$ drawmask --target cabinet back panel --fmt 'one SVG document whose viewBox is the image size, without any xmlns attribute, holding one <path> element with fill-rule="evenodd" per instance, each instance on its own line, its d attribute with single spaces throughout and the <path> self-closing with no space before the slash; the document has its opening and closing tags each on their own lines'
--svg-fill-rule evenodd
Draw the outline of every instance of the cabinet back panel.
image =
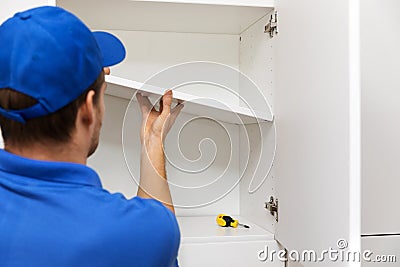
<svg viewBox="0 0 400 267">
<path fill-rule="evenodd" d="M 239 189 L 238 185 L 239 159 L 239 133 L 238 126 L 230 124 L 220 124 L 204 118 L 195 119 L 192 115 L 181 114 L 166 140 L 165 149 L 168 160 L 167 169 L 174 204 L 183 207 L 177 209 L 177 214 L 181 216 L 196 215 L 213 215 L 223 212 L 233 214 L 239 214 Z M 104 187 L 112 192 L 122 192 L 127 198 L 135 196 L 139 179 L 139 167 L 140 153 L 139 130 L 141 118 L 136 102 L 132 102 L 128 109 L 128 100 L 106 96 L 106 113 L 101 136 L 100 146 L 94 156 L 90 159 L 89 164 L 100 173 Z M 125 124 L 123 129 L 123 119 L 127 107 L 128 111 Z M 124 133 L 124 147 L 122 143 L 122 133 Z M 123 146 L 125 150 L 125 158 L 123 152 Z M 225 196 L 217 201 L 213 201 L 221 197 Z"/>
<path fill-rule="evenodd" d="M 175 65 L 195 61 L 207 61 L 225 64 L 238 70 L 239 66 L 239 37 L 235 35 L 200 34 L 180 33 L 151 32 L 133 31 L 110 31 L 121 39 L 127 48 L 127 57 L 122 63 L 111 69 L 113 75 L 141 82 L 147 82 L 152 85 L 161 87 L 172 86 L 177 86 L 177 84 L 170 85 L 167 81 L 161 82 L 157 81 L 157 73 Z M 214 86 L 201 85 L 181 87 L 178 90 L 203 97 L 208 97 L 224 101 L 229 104 L 238 104 L 238 98 L 235 92 L 238 92 L 238 76 L 236 77 L 229 77 L 235 84 L 230 88 L 232 91 Z M 169 75 L 180 75 L 168 69 Z"/>
</svg>

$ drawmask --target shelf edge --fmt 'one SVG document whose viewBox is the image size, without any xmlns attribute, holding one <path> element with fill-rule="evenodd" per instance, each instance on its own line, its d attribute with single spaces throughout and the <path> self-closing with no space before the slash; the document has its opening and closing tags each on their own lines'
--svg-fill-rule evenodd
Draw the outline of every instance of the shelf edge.
<svg viewBox="0 0 400 267">
<path fill-rule="evenodd" d="M 275 6 L 275 0 L 248 0 L 224 1 L 218 0 L 220 1 L 212 0 L 174 0 L 176 1 L 170 0 L 131 0 L 129 1 L 136 2 L 142 2 L 167 3 L 188 4 L 192 4 L 213 5 L 234 6 L 251 7 L 270 8 L 274 8 Z"/>
</svg>

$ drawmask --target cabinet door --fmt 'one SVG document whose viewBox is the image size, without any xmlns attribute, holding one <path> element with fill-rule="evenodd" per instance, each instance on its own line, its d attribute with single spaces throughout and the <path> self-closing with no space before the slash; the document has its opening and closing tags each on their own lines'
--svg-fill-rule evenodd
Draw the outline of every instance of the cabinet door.
<svg viewBox="0 0 400 267">
<path fill-rule="evenodd" d="M 338 239 L 345 239 L 352 246 L 359 248 L 360 239 L 359 220 L 359 207 L 360 155 L 359 146 L 360 134 L 358 68 L 358 32 L 357 25 L 358 7 L 353 5 L 356 1 L 281 0 L 276 1 L 279 24 L 279 33 L 276 38 L 276 77 L 275 108 L 277 132 L 276 174 L 277 196 L 279 200 L 279 220 L 276 227 L 276 239 L 288 250 L 313 250 L 321 251 L 330 247 L 337 248 Z"/>
<path fill-rule="evenodd" d="M 361 48 L 362 66 L 361 70 L 362 102 L 362 234 L 391 234 L 396 233 L 400 235 L 400 212 L 398 208 L 400 201 L 400 166 L 399 162 L 400 140 L 400 107 L 399 103 L 400 95 L 400 82 L 399 78 L 400 64 L 400 33 L 398 29 L 400 18 L 398 14 L 400 4 L 399 0 L 362 0 L 361 5 Z M 375 16 L 379 16 L 379 26 L 376 22 Z"/>
</svg>

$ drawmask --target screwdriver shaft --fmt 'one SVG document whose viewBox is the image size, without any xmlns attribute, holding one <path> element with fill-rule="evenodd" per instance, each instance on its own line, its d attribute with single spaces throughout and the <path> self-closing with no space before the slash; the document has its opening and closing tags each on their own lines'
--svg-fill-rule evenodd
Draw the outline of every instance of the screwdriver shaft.
<svg viewBox="0 0 400 267">
<path fill-rule="evenodd" d="M 245 228 L 251 228 L 249 226 L 244 224 L 239 223 L 237 224 Z"/>
</svg>

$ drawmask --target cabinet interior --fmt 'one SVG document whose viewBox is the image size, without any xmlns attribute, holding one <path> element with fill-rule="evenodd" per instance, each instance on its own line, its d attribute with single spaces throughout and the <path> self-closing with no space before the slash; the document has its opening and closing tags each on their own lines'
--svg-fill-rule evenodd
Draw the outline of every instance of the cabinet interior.
<svg viewBox="0 0 400 267">
<path fill-rule="evenodd" d="M 149 80 L 159 86 L 166 87 L 157 80 L 157 74 L 172 66 L 188 62 L 215 62 L 241 71 L 259 87 L 254 89 L 244 85 L 240 75 L 229 80 L 237 85 L 231 92 L 211 85 L 189 85 L 175 89 L 183 93 L 190 93 L 200 97 L 218 99 L 230 105 L 243 106 L 249 105 L 255 109 L 267 111 L 273 110 L 274 66 L 273 40 L 263 31 L 274 8 L 266 1 L 260 1 L 260 6 L 170 3 L 153 1 L 93 1 L 75 1 L 59 0 L 56 4 L 75 13 L 94 30 L 106 30 L 118 36 L 124 43 L 127 49 L 127 57 L 124 62 L 110 70 L 113 76 L 145 83 Z M 264 208 L 264 204 L 274 192 L 274 169 L 265 177 L 274 153 L 275 133 L 271 122 L 243 125 L 216 120 L 211 117 L 195 115 L 186 112 L 181 114 L 166 140 L 165 149 L 167 160 L 167 171 L 174 203 L 181 227 L 183 240 L 190 242 L 205 240 L 212 243 L 221 236 L 237 241 L 257 239 L 264 240 L 273 238 L 275 219 Z M 136 194 L 139 175 L 140 144 L 139 140 L 140 112 L 135 101 L 130 102 L 127 98 L 107 95 L 105 120 L 102 129 L 100 147 L 89 161 L 89 165 L 99 172 L 104 187 L 111 192 L 122 192 L 128 199 Z M 253 226 L 249 229 L 235 229 L 221 228 L 215 224 L 215 218 L 220 212 L 239 217 Z M 253 189 L 262 183 L 261 187 L 254 193 L 248 193 Z M 193 223 L 199 226 L 190 227 Z"/>
</svg>

